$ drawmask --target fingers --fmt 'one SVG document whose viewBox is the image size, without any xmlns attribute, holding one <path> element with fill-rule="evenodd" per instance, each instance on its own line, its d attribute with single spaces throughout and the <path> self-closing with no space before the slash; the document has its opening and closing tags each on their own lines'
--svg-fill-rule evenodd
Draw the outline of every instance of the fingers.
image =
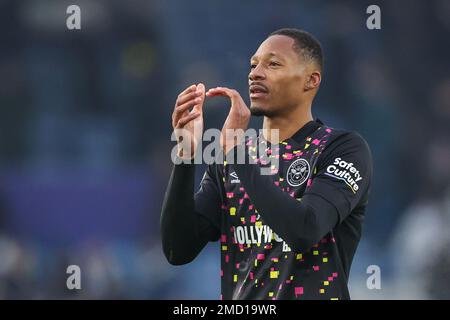
<svg viewBox="0 0 450 320">
<path fill-rule="evenodd" d="M 201 83 L 197 85 L 192 85 L 179 94 L 176 101 L 174 110 L 172 116 L 172 123 L 173 127 L 176 127 L 181 117 L 189 115 L 189 109 L 193 107 L 193 111 L 200 112 L 202 111 L 202 107 L 204 98 L 205 86 Z"/>
<path fill-rule="evenodd" d="M 210 97 L 219 96 L 225 96 L 229 97 L 232 103 L 232 106 L 236 105 L 236 106 L 240 107 L 241 105 L 245 105 L 245 103 L 242 98 L 238 91 L 224 87 L 215 87 L 217 88 L 212 88 L 207 91 L 206 96 Z"/>
<path fill-rule="evenodd" d="M 192 90 L 190 90 L 184 93 L 179 95 L 176 101 L 176 105 L 180 105 L 185 103 L 186 102 L 202 95 L 201 91 L 197 90 L 198 91 L 193 91 L 196 89 Z"/>
<path fill-rule="evenodd" d="M 205 96 L 205 87 L 203 83 L 199 83 L 197 86 L 196 93 L 198 95 L 196 101 L 196 105 L 195 105 L 193 110 L 197 111 L 198 112 L 202 112 L 202 109 Z"/>
<path fill-rule="evenodd" d="M 183 104 L 176 107 L 175 109 L 175 113 L 182 113 L 188 110 L 201 102 L 202 99 L 199 97 L 194 98 L 196 99 L 191 99 Z"/>
<path fill-rule="evenodd" d="M 199 93 L 203 94 L 205 93 L 205 85 L 203 83 L 199 83 L 197 86 L 197 92 L 201 92 Z"/>
<path fill-rule="evenodd" d="M 191 85 L 185 89 L 185 90 L 180 93 L 178 97 L 182 96 L 186 94 L 195 90 L 196 89 L 196 85 L 194 84 L 192 85 Z"/>
<path fill-rule="evenodd" d="M 186 124 L 200 116 L 202 114 L 199 112 L 192 112 L 187 115 L 178 120 L 178 121 L 175 127 L 177 129 L 183 128 Z"/>
<path fill-rule="evenodd" d="M 227 96 L 231 98 L 234 98 L 240 94 L 235 90 L 224 87 L 215 87 L 217 88 L 212 88 L 207 91 L 206 96 L 210 97 L 215 96 Z"/>
</svg>

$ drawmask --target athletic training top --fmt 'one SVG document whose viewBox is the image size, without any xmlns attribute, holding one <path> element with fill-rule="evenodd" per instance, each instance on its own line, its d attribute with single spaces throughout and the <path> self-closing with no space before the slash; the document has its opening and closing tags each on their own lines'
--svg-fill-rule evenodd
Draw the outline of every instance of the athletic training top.
<svg viewBox="0 0 450 320">
<path fill-rule="evenodd" d="M 350 299 L 347 285 L 352 260 L 361 236 L 361 230 L 367 204 L 372 176 L 372 159 L 370 150 L 365 140 L 358 133 L 330 128 L 317 119 L 306 124 L 290 138 L 279 143 L 279 170 L 270 175 L 262 175 L 260 168 L 269 165 L 258 157 L 258 146 L 269 142 L 261 141 L 262 136 L 246 139 L 245 146 L 248 157 L 245 164 L 209 164 L 198 190 L 194 195 L 195 164 L 174 165 L 161 213 L 161 225 L 163 249 L 169 262 L 176 265 L 191 262 L 209 241 L 220 240 L 221 262 L 221 299 Z M 268 159 L 272 156 L 267 147 Z"/>
</svg>

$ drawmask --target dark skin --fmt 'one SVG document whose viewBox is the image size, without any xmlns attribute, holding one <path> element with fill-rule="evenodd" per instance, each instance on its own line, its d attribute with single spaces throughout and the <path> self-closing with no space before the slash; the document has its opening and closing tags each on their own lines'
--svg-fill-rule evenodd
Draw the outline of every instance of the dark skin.
<svg viewBox="0 0 450 320">
<path fill-rule="evenodd" d="M 240 95 L 236 90 L 223 87 L 210 88 L 206 93 L 206 97 L 225 96 L 229 97 L 231 101 L 230 111 L 222 129 L 222 136 L 221 143 L 225 153 L 232 149 L 239 142 L 234 139 L 229 139 L 225 133 L 227 129 L 235 130 L 240 129 L 246 131 L 251 114 L 264 116 L 263 129 L 268 129 L 266 139 L 275 143 L 282 141 L 290 137 L 308 122 L 312 120 L 311 106 L 321 81 L 321 70 L 314 61 L 306 60 L 296 51 L 294 39 L 283 35 L 273 35 L 262 42 L 250 61 L 249 90 L 251 104 L 249 109 Z M 203 105 L 205 96 L 203 84 L 191 86 L 180 95 L 175 106 L 173 121 L 174 128 L 192 128 L 188 123 L 202 119 Z M 271 141 L 270 129 L 279 129 L 278 141 Z M 179 100 L 184 103 L 180 113 Z M 189 112 L 189 106 L 196 106 L 193 110 Z M 199 136 L 193 132 L 191 136 Z"/>
<path fill-rule="evenodd" d="M 291 114 L 297 110 L 311 104 L 317 88 L 320 83 L 320 73 L 314 63 L 309 62 L 304 60 L 294 48 L 295 42 L 292 38 L 280 35 L 270 37 L 263 42 L 250 60 L 249 89 L 251 104 L 250 108 L 252 112 L 264 115 L 271 118 L 285 117 Z M 259 91 L 258 84 L 260 84 L 268 90 L 267 94 L 260 95 L 254 94 L 252 98 L 252 91 Z M 256 85 L 252 89 L 252 84 Z"/>
</svg>

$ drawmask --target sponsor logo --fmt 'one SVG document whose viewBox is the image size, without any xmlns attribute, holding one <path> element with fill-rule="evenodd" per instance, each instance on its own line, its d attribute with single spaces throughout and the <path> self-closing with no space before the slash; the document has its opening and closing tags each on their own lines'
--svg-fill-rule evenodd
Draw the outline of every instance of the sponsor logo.
<svg viewBox="0 0 450 320">
<path fill-rule="evenodd" d="M 287 171 L 287 182 L 293 187 L 297 187 L 304 183 L 308 178 L 310 173 L 310 166 L 308 162 L 304 159 L 301 158 L 296 160 L 292 162 Z"/>
<path fill-rule="evenodd" d="M 334 163 L 328 166 L 325 174 L 334 178 L 344 181 L 355 194 L 359 189 L 358 182 L 363 179 L 359 171 L 353 164 L 345 161 L 339 157 L 334 160 Z"/>
<path fill-rule="evenodd" d="M 233 179 L 229 182 L 231 182 L 231 184 L 235 184 L 240 183 L 240 181 L 236 173 L 237 172 L 234 172 L 230 173 L 230 175 Z"/>
<path fill-rule="evenodd" d="M 292 251 L 288 244 L 267 225 L 254 226 L 252 225 L 250 226 L 238 226 L 234 228 L 234 238 L 238 244 L 245 244 L 249 245 L 256 244 L 258 247 L 262 244 L 266 244 L 275 242 L 282 243 L 282 252 L 290 252 Z"/>
</svg>

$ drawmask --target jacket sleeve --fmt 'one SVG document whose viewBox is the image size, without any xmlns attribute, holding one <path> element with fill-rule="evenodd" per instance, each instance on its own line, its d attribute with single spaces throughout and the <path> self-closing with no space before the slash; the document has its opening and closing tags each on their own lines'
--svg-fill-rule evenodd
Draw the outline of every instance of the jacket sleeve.
<svg viewBox="0 0 450 320">
<path fill-rule="evenodd" d="M 169 263 L 176 265 L 186 264 L 192 261 L 200 252 L 209 241 L 217 241 L 220 235 L 220 197 L 218 193 L 217 179 L 215 179 L 213 171 L 213 166 L 209 166 L 204 175 L 199 189 L 194 196 L 195 173 L 195 164 L 181 164 L 174 165 L 165 195 L 161 213 L 160 221 L 162 245 L 164 253 Z"/>
</svg>

